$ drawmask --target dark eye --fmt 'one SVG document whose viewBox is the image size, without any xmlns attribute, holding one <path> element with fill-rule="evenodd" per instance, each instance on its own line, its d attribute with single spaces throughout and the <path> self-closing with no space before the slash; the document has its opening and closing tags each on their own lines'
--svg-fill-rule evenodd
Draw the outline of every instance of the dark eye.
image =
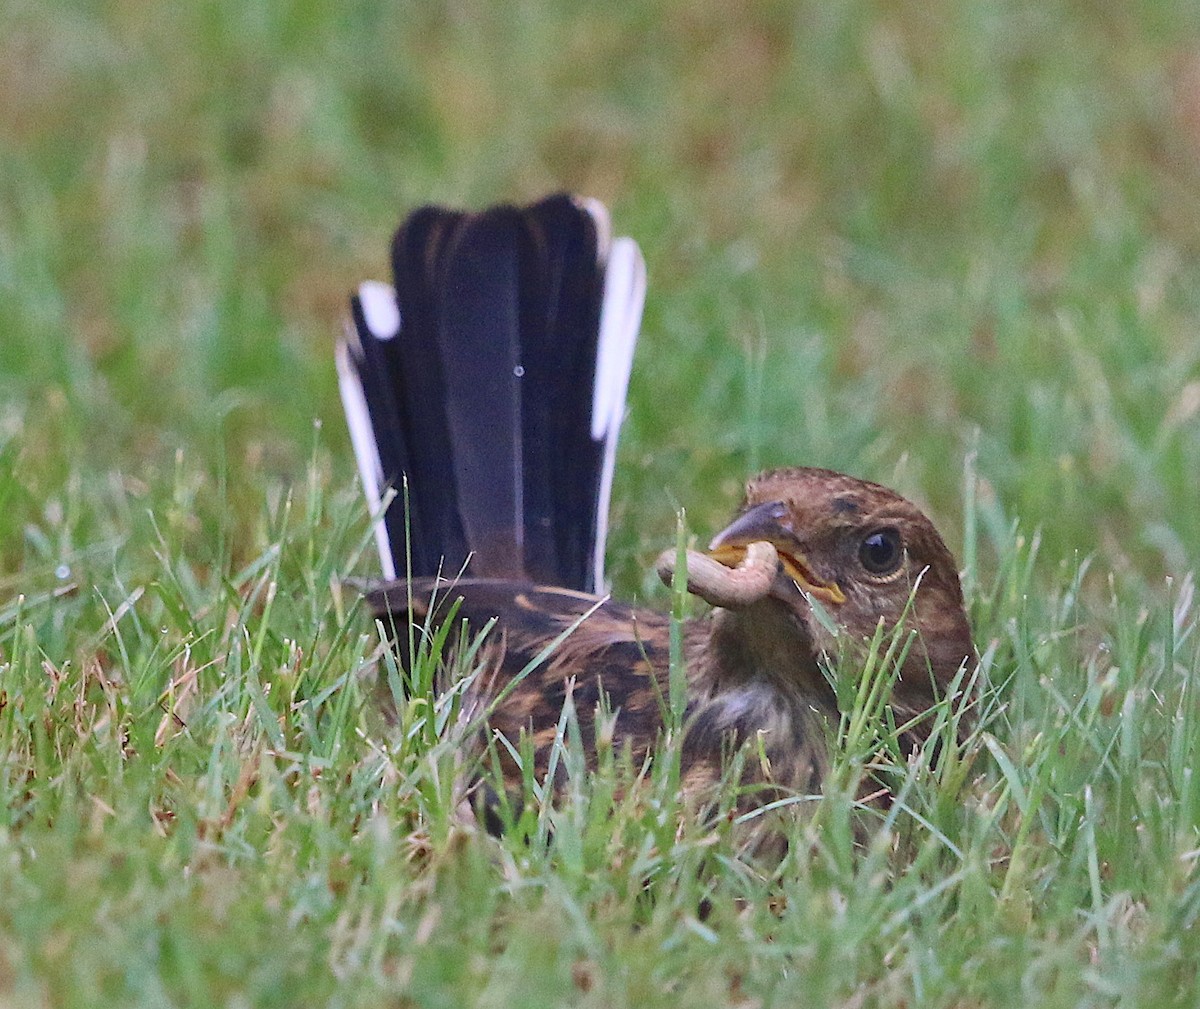
<svg viewBox="0 0 1200 1009">
<path fill-rule="evenodd" d="M 868 573 L 877 576 L 883 576 L 891 574 L 897 570 L 903 560 L 904 552 L 900 534 L 893 528 L 884 528 L 871 533 L 864 538 L 859 548 L 859 560 Z"/>
</svg>

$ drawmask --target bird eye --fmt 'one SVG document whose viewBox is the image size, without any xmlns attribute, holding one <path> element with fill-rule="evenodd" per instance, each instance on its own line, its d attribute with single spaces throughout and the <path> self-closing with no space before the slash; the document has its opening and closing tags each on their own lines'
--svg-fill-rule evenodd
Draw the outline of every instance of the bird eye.
<svg viewBox="0 0 1200 1009">
<path fill-rule="evenodd" d="M 864 538 L 859 548 L 859 560 L 868 573 L 877 576 L 884 576 L 892 574 L 899 568 L 904 556 L 903 544 L 899 532 L 892 528 L 884 528 L 873 532 Z"/>
</svg>

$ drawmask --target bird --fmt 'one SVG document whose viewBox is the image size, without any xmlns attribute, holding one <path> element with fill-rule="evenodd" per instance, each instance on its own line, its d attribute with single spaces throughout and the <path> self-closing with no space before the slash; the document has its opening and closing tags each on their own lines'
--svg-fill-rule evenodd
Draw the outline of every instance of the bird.
<svg viewBox="0 0 1200 1009">
<path fill-rule="evenodd" d="M 604 579 L 604 552 L 614 460 L 646 288 L 644 261 L 631 238 L 613 239 L 607 210 L 596 201 L 560 193 L 525 207 L 502 205 L 475 212 L 423 206 L 408 217 L 392 240 L 393 286 L 368 282 L 351 299 L 351 315 L 336 352 L 340 390 L 363 483 L 376 525 L 383 580 L 367 588 L 366 603 L 381 626 L 428 628 L 449 617 L 490 631 L 474 656 L 473 706 L 486 711 L 507 793 L 518 794 L 523 777 L 564 773 L 551 757 L 569 699 L 586 755 L 594 753 L 602 736 L 640 765 L 653 758 L 671 718 L 672 619 L 669 614 L 612 598 Z M 712 536 L 706 550 L 663 550 L 657 574 L 710 606 L 679 627 L 684 676 L 679 718 L 681 787 L 688 796 L 711 797 L 735 753 L 754 748 L 741 770 L 745 808 L 785 795 L 818 795 L 830 767 L 830 732 L 840 714 L 829 666 L 838 655 L 864 656 L 877 633 L 909 633 L 889 702 L 904 748 L 913 753 L 928 739 L 933 706 L 951 694 L 977 659 L 955 559 L 931 520 L 915 504 L 883 485 L 818 467 L 790 467 L 753 476 L 730 522 Z M 402 654 L 406 634 L 392 634 Z"/>
</svg>

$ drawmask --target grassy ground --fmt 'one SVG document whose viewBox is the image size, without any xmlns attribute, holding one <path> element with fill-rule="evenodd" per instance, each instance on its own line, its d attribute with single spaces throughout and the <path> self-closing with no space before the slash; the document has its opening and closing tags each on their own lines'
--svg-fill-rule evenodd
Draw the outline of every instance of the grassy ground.
<svg viewBox="0 0 1200 1009">
<path fill-rule="evenodd" d="M 1198 650 L 1192 576 L 1200 555 L 1200 9 L 1186 0 L 955 0 L 617 4 L 376 4 L 273 0 L 178 5 L 14 0 L 0 8 L 0 932 L 0 1005 L 1112 1006 L 1195 1004 L 1200 950 Z M 331 343 L 349 288 L 384 271 L 387 236 L 405 209 L 432 199 L 475 205 L 562 188 L 601 196 L 646 252 L 652 282 L 615 496 L 611 565 L 620 595 L 665 601 L 646 564 L 673 536 L 677 505 L 703 534 L 730 512 L 744 476 L 767 463 L 819 463 L 891 483 L 929 505 L 963 563 L 971 613 L 994 699 L 961 774 L 912 769 L 903 801 L 856 846 L 847 789 L 833 790 L 777 871 L 740 858 L 728 828 L 700 825 L 679 809 L 665 773 L 614 807 L 610 768 L 533 825 L 545 842 L 494 841 L 454 821 L 452 697 L 387 727 L 358 677 L 376 643 L 339 576 L 373 570 L 332 373 Z M 851 744 L 838 760 L 851 777 L 859 755 Z"/>
</svg>

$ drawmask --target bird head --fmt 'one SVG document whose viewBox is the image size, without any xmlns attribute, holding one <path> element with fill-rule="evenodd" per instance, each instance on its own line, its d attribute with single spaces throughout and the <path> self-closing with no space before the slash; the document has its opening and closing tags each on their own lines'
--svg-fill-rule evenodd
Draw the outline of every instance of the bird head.
<svg viewBox="0 0 1200 1009">
<path fill-rule="evenodd" d="M 848 642 L 853 646 L 874 635 L 881 621 L 888 632 L 900 626 L 916 633 L 893 697 L 897 706 L 916 713 L 926 709 L 975 655 L 955 560 L 932 523 L 916 505 L 886 487 L 819 468 L 792 468 L 770 471 L 749 481 L 742 510 L 710 543 L 709 556 L 730 568 L 743 564 L 753 543 L 770 543 L 778 556 L 778 566 L 766 597 L 752 606 L 761 615 L 767 607 L 776 625 L 781 612 L 795 631 L 795 647 L 832 655 Z"/>
</svg>

